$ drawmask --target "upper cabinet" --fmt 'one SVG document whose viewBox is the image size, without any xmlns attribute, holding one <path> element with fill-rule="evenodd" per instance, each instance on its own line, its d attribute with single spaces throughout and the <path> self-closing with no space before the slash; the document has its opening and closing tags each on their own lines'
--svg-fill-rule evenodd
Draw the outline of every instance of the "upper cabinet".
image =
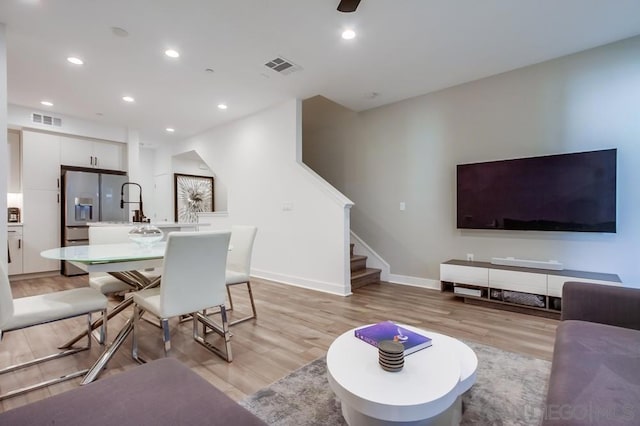
<svg viewBox="0 0 640 426">
<path fill-rule="evenodd" d="M 60 157 L 62 165 L 85 167 L 114 170 L 126 170 L 124 159 L 125 147 L 124 144 L 113 142 L 94 141 L 62 136 L 60 137 L 61 145 Z"/>
<path fill-rule="evenodd" d="M 9 167 L 7 193 L 17 193 L 21 192 L 21 163 L 20 134 L 18 131 L 10 130 L 8 132 L 8 145 Z"/>
<path fill-rule="evenodd" d="M 23 131 L 22 136 L 22 154 L 23 161 L 22 166 L 22 185 L 24 190 L 30 189 L 39 190 L 50 190 L 55 191 L 59 190 L 60 180 L 60 137 L 52 134 L 27 131 Z"/>
</svg>

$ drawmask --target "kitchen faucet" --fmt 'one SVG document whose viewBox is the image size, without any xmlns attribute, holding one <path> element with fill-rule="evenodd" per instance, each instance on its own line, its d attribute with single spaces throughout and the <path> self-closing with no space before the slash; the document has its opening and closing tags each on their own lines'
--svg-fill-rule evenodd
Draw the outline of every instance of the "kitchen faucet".
<svg viewBox="0 0 640 426">
<path fill-rule="evenodd" d="M 124 182 L 121 187 L 121 193 L 120 208 L 123 209 L 125 203 L 139 203 L 139 210 L 134 210 L 134 215 L 133 222 L 145 222 L 145 217 L 143 211 L 142 190 L 141 186 L 137 183 L 133 182 Z M 127 185 L 134 185 L 138 186 L 139 190 L 139 201 L 124 201 L 124 187 Z"/>
</svg>

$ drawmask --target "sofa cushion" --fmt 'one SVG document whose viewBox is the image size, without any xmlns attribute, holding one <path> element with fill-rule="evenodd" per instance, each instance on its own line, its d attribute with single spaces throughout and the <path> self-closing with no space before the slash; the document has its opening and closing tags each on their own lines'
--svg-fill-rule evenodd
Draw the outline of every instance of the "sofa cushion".
<svg viewBox="0 0 640 426">
<path fill-rule="evenodd" d="M 0 414 L 0 425 L 36 426 L 45 425 L 85 426 L 168 425 L 243 425 L 250 426 L 266 424 L 184 365 L 174 359 L 167 358 L 155 361 L 52 397 L 29 404 Z"/>
<path fill-rule="evenodd" d="M 553 360 L 543 425 L 636 425 L 640 424 L 640 331 L 590 322 L 569 320 L 563 322 L 558 326 L 555 343 Z"/>
</svg>

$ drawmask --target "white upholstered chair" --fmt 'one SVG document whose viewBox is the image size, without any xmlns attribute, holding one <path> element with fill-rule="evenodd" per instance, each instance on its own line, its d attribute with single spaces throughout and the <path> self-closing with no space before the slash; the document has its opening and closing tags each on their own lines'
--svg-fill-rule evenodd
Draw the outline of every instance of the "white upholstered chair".
<svg viewBox="0 0 640 426">
<path fill-rule="evenodd" d="M 89 226 L 89 244 L 113 244 L 130 242 L 128 235 L 134 226 Z M 89 274 L 89 286 L 98 290 L 103 294 L 123 292 L 131 290 L 132 286 L 104 272 L 94 272 Z"/>
<path fill-rule="evenodd" d="M 118 225 L 114 226 L 89 226 L 89 244 L 109 244 L 128 243 L 132 241 L 129 238 L 129 232 L 136 226 L 126 225 L 121 226 Z M 89 274 L 89 285 L 104 294 L 124 292 L 134 289 L 134 285 L 128 284 L 120 279 L 103 272 L 95 272 Z M 153 279 L 157 273 L 150 271 L 140 271 L 139 273 L 149 281 Z"/>
<path fill-rule="evenodd" d="M 252 252 L 255 239 L 257 232 L 257 227 L 253 226 L 249 226 L 233 225 L 231 231 L 231 236 L 230 245 L 232 248 L 229 252 L 226 269 L 226 282 L 228 298 L 229 298 L 230 310 L 234 310 L 230 287 L 242 284 L 246 284 L 250 301 L 252 313 L 242 318 L 231 321 L 230 325 L 234 325 L 250 319 L 257 318 L 257 314 L 250 281 L 250 275 Z"/>
<path fill-rule="evenodd" d="M 100 341 L 105 342 L 107 329 L 106 322 L 107 298 L 97 290 L 87 287 L 54 292 L 38 295 L 13 299 L 12 293 L 8 277 L 2 265 L 0 265 L 0 342 L 4 335 L 10 332 L 34 326 L 84 315 L 88 315 L 88 341 L 85 347 L 73 347 L 51 355 L 24 362 L 0 369 L 0 374 L 8 373 L 20 369 L 32 366 L 43 362 L 89 349 L 91 345 L 91 314 L 95 312 L 102 312 L 103 318 L 100 334 Z M 54 378 L 50 380 L 11 391 L 0 395 L 1 400 L 83 375 L 89 370 L 85 369 Z M 3 351 L 7 351 L 11 348 L 4 348 Z"/>
<path fill-rule="evenodd" d="M 194 339 L 211 351 L 219 355 L 230 362 L 232 358 L 229 328 L 225 307 L 225 269 L 230 237 L 230 231 L 211 231 L 209 232 L 181 232 L 169 234 L 167 241 L 160 287 L 138 291 L 133 294 L 134 307 L 132 357 L 139 362 L 144 362 L 138 355 L 139 320 L 143 312 L 148 312 L 160 318 L 162 326 L 165 357 L 169 353 L 171 346 L 168 318 L 192 314 Z M 224 352 L 204 340 L 208 327 L 224 338 Z M 200 313 L 210 307 L 219 307 L 222 321 L 221 327 Z M 198 323 L 203 323 L 205 331 L 203 337 L 198 334 Z"/>
</svg>

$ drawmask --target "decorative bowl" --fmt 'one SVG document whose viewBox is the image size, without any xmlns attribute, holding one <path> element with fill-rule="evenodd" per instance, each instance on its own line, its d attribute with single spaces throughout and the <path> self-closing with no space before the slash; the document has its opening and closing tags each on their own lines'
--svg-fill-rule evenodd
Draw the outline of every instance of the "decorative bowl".
<svg viewBox="0 0 640 426">
<path fill-rule="evenodd" d="M 147 223 L 136 227 L 129 232 L 129 239 L 136 243 L 146 246 L 150 246 L 154 243 L 159 241 L 163 239 L 164 234 L 162 230 L 155 226 Z"/>
</svg>

